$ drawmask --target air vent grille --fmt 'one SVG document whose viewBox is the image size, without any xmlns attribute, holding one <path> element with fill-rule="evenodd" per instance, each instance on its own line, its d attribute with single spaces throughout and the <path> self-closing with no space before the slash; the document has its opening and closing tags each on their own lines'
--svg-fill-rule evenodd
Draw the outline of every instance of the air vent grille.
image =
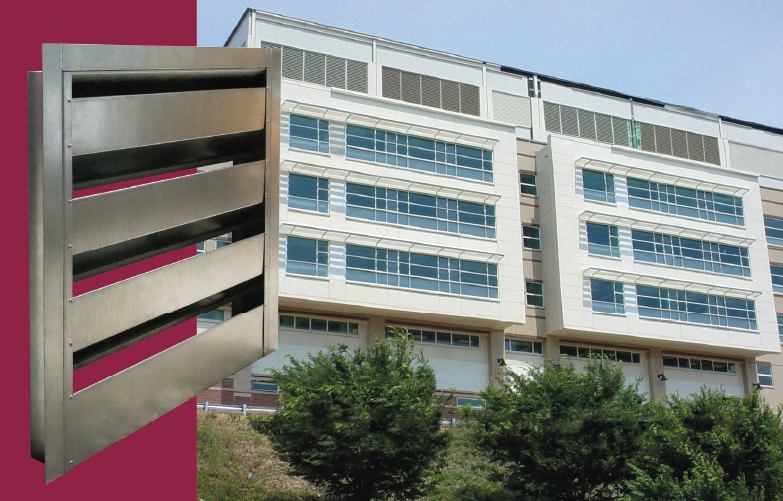
<svg viewBox="0 0 783 501">
<path fill-rule="evenodd" d="M 286 78 L 364 93 L 368 93 L 367 84 L 368 80 L 367 73 L 368 69 L 367 63 L 328 55 L 316 52 L 303 50 L 262 41 L 260 45 L 263 48 L 282 48 L 282 76 Z"/>
<path fill-rule="evenodd" d="M 384 97 L 422 105 L 476 116 L 480 116 L 480 106 L 479 87 L 467 84 L 445 80 L 434 77 L 387 67 L 382 67 L 382 92 Z"/>
</svg>

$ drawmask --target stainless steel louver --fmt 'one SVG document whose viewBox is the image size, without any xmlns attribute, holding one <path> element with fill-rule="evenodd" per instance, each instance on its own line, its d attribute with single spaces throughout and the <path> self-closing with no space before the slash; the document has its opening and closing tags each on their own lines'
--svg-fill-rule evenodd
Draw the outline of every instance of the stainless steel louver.
<svg viewBox="0 0 783 501">
<path fill-rule="evenodd" d="M 578 109 L 579 135 L 584 138 L 596 140 L 595 117 L 595 113 L 580 109 Z"/>
<path fill-rule="evenodd" d="M 630 138 L 632 121 L 619 117 L 602 114 L 545 101 L 544 106 L 545 127 L 547 131 L 585 138 L 623 146 L 633 146 Z M 719 145 L 716 137 L 702 135 L 668 127 L 640 122 L 634 122 L 637 128 L 638 147 L 642 150 L 720 165 Z"/>
<path fill-rule="evenodd" d="M 492 97 L 493 119 L 499 121 L 510 123 L 527 127 L 531 127 L 531 117 L 530 98 L 523 96 L 519 96 L 492 90 Z"/>
<path fill-rule="evenodd" d="M 387 67 L 382 67 L 382 91 L 383 97 L 397 100 L 401 100 L 401 71 Z"/>
<path fill-rule="evenodd" d="M 449 111 L 460 112 L 460 94 L 459 83 L 450 81 L 441 80 L 442 109 L 448 110 Z"/>
<path fill-rule="evenodd" d="M 544 109 L 545 127 L 547 131 L 561 133 L 562 129 L 560 117 L 560 105 L 544 101 Z"/>
<path fill-rule="evenodd" d="M 368 67 L 366 62 L 357 61 L 320 53 L 262 41 L 260 44 L 261 48 L 278 48 L 282 50 L 282 77 L 364 93 L 368 93 Z"/>
<path fill-rule="evenodd" d="M 351 60 L 346 60 L 347 82 L 347 90 L 363 93 L 368 93 L 368 70 L 367 63 Z"/>
<path fill-rule="evenodd" d="M 414 73 L 388 67 L 382 67 L 382 89 L 383 97 L 442 109 L 476 116 L 480 116 L 480 105 L 479 88 L 472 85 L 440 79 L 431 76 Z"/>
<path fill-rule="evenodd" d="M 213 48 L 47 45 L 43 48 L 43 72 L 29 74 L 30 121 L 31 413 L 31 455 L 45 463 L 46 482 L 52 481 L 86 459 L 137 430 L 227 376 L 277 349 L 277 286 L 280 83 L 280 51 Z M 233 318 L 78 392 L 73 391 L 73 370 L 231 301 Z M 73 298 L 73 282 L 232 231 L 234 243 Z M 221 167 L 198 173 L 74 199 L 74 190 L 217 164 Z"/>
</svg>

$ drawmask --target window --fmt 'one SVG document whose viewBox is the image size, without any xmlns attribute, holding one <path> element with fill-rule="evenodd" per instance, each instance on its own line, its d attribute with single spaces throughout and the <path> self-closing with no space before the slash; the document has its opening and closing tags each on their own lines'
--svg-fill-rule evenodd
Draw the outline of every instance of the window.
<svg viewBox="0 0 783 501">
<path fill-rule="evenodd" d="M 667 356 L 663 356 L 663 366 L 666 367 L 711 372 L 736 374 L 736 364 L 724 361 L 685 357 Z"/>
<path fill-rule="evenodd" d="M 251 381 L 251 391 L 270 393 L 280 393 L 279 385 L 273 383 L 261 381 Z"/>
<path fill-rule="evenodd" d="M 593 312 L 625 314 L 624 303 L 623 284 L 619 282 L 591 279 L 591 292 L 592 308 Z"/>
<path fill-rule="evenodd" d="M 749 248 L 690 239 L 643 231 L 632 230 L 632 242 L 635 260 L 706 271 L 723 274 L 750 277 Z"/>
<path fill-rule="evenodd" d="M 783 219 L 779 219 L 765 216 L 764 219 L 767 242 L 770 244 L 778 246 L 783 246 Z"/>
<path fill-rule="evenodd" d="M 485 404 L 483 400 L 477 399 L 461 397 L 456 397 L 456 405 L 459 406 L 468 405 L 472 408 L 485 408 Z"/>
<path fill-rule="evenodd" d="M 560 354 L 575 358 L 603 359 L 618 362 L 640 364 L 640 353 L 622 350 L 606 349 L 582 346 L 568 345 L 560 344 Z"/>
<path fill-rule="evenodd" d="M 660 288 L 636 285 L 638 310 L 640 316 L 673 320 L 686 322 L 751 330 L 757 330 L 755 307 L 754 301 L 721 296 L 717 296 L 687 291 Z"/>
<path fill-rule="evenodd" d="M 225 320 L 225 312 L 222 310 L 215 310 L 203 313 L 198 315 L 198 319 L 203 320 L 209 320 L 221 322 Z"/>
<path fill-rule="evenodd" d="M 666 213 L 743 226 L 744 222 L 742 198 L 733 196 L 681 187 L 628 177 L 628 184 L 629 206 L 636 207 Z"/>
<path fill-rule="evenodd" d="M 390 189 L 347 183 L 346 188 L 346 215 L 377 221 L 470 235 L 487 238 L 495 238 L 495 206 Z"/>
<path fill-rule="evenodd" d="M 541 342 L 515 339 L 505 339 L 505 350 L 511 352 L 524 353 L 543 354 L 543 346 Z"/>
<path fill-rule="evenodd" d="M 585 199 L 611 203 L 615 203 L 615 195 L 613 174 L 583 169 L 583 175 L 584 197 Z"/>
<path fill-rule="evenodd" d="M 358 323 L 345 321 L 323 319 L 291 314 L 281 314 L 279 317 L 279 326 L 283 328 L 324 332 L 330 333 L 343 334 L 358 335 Z"/>
<path fill-rule="evenodd" d="M 300 175 L 289 173 L 288 180 L 288 207 L 296 208 L 326 213 L 328 212 L 329 191 L 328 179 Z"/>
<path fill-rule="evenodd" d="M 618 228 L 614 226 L 603 225 L 587 222 L 586 225 L 588 245 L 588 252 L 591 254 L 613 257 L 619 257 L 619 245 Z"/>
<path fill-rule="evenodd" d="M 539 282 L 526 281 L 526 301 L 528 306 L 533 307 L 544 307 L 543 284 Z"/>
<path fill-rule="evenodd" d="M 770 266 L 772 279 L 773 289 L 774 292 L 783 294 L 783 265 L 771 264 Z"/>
<path fill-rule="evenodd" d="M 326 277 L 328 266 L 328 242 L 323 240 L 315 240 L 288 236 L 286 254 L 287 258 L 286 267 L 286 272 L 290 273 Z"/>
<path fill-rule="evenodd" d="M 324 120 L 296 115 L 291 114 L 290 117 L 290 128 L 289 132 L 290 136 L 289 144 L 291 147 L 324 153 L 329 153 L 329 138 L 328 121 Z"/>
<path fill-rule="evenodd" d="M 443 345 L 448 345 L 469 348 L 480 348 L 480 336 L 431 330 L 403 328 L 414 342 L 418 342 Z M 400 328 L 400 326 L 387 325 L 385 328 L 385 338 L 394 337 L 394 328 Z"/>
<path fill-rule="evenodd" d="M 523 247 L 535 250 L 540 250 L 540 228 L 535 226 L 530 226 L 522 225 L 523 241 Z"/>
<path fill-rule="evenodd" d="M 348 124 L 346 128 L 346 157 L 366 161 L 454 176 L 489 182 L 493 181 L 492 151 L 429 139 Z"/>
<path fill-rule="evenodd" d="M 218 249 L 231 244 L 232 243 L 231 241 L 221 240 L 216 240 L 215 245 L 216 243 L 216 249 Z"/>
<path fill-rule="evenodd" d="M 779 336 L 780 342 L 783 343 L 783 315 L 779 314 L 777 314 L 777 320 Z"/>
<path fill-rule="evenodd" d="M 773 387 L 772 367 L 770 364 L 758 363 L 756 365 L 757 368 L 758 380 L 759 385 L 763 387 Z"/>
<path fill-rule="evenodd" d="M 433 291 L 470 296 L 493 298 L 498 298 L 497 264 L 493 264 L 414 253 L 404 252 L 353 245 L 346 245 L 346 279 L 363 282 L 387 285 L 397 287 Z"/>
<path fill-rule="evenodd" d="M 520 187 L 520 193 L 533 196 L 537 196 L 537 192 L 536 177 L 534 174 L 530 174 L 522 172 L 519 173 Z"/>
<path fill-rule="evenodd" d="M 205 244 L 203 241 L 197 243 L 197 254 L 201 254 L 205 253 Z"/>
</svg>

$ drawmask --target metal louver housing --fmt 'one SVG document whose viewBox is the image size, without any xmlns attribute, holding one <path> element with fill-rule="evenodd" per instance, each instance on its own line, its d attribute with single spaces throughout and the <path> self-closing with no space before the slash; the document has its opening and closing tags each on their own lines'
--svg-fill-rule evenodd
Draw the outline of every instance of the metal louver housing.
<svg viewBox="0 0 783 501">
<path fill-rule="evenodd" d="M 43 45 L 43 72 L 29 73 L 31 332 L 31 456 L 44 462 L 47 483 L 222 379 L 277 349 L 277 278 L 280 87 L 280 51 L 215 48 Z M 232 301 L 233 318 L 78 392 L 73 392 L 73 371 L 179 323 Z M 229 232 L 234 243 L 73 298 L 74 281 Z M 74 190 L 219 164 L 221 168 L 74 199 Z"/>
<path fill-rule="evenodd" d="M 446 110 L 476 116 L 480 116 L 480 104 L 479 87 L 467 84 L 441 79 L 426 75 L 401 70 L 383 66 L 382 71 L 382 93 L 383 97 Z"/>
</svg>

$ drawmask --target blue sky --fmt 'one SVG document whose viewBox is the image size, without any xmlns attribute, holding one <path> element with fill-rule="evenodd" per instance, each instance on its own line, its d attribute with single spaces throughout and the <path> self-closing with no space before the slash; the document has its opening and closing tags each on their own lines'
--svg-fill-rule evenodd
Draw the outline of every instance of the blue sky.
<svg viewBox="0 0 783 501">
<path fill-rule="evenodd" d="M 582 1 L 548 0 L 455 0 L 333 1 L 225 0 L 198 0 L 198 46 L 222 46 L 247 7 L 483 60 L 733 117 L 783 128 L 783 0 L 676 0 L 600 0 Z"/>
</svg>

